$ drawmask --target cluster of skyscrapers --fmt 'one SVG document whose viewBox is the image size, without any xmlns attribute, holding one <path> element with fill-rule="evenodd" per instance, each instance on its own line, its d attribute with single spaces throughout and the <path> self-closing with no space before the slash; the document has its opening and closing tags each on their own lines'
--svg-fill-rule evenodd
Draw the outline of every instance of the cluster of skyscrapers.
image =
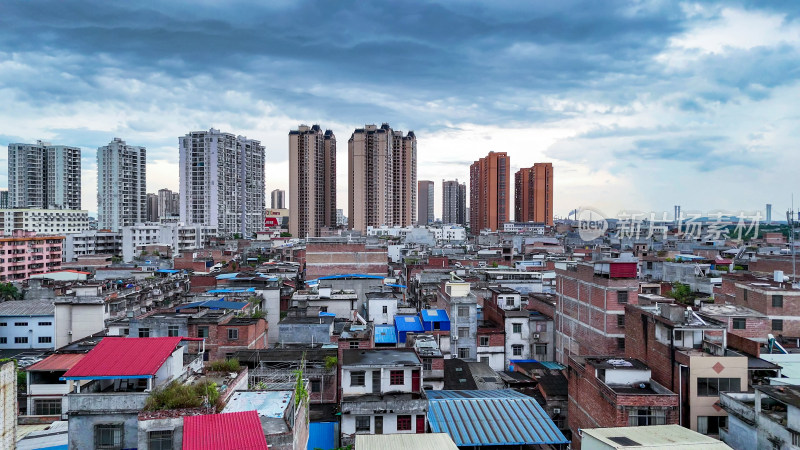
<svg viewBox="0 0 800 450">
<path fill-rule="evenodd" d="M 365 233 L 368 226 L 409 226 L 416 223 L 417 187 L 417 155 L 416 138 L 412 130 L 405 134 L 401 131 L 392 129 L 389 124 L 369 125 L 355 130 L 348 141 L 348 202 L 349 210 L 348 227 Z M 310 126 L 302 125 L 289 133 L 290 186 L 289 201 L 291 214 L 290 232 L 294 237 L 318 237 L 324 228 L 332 228 L 338 225 L 336 202 L 336 138 L 331 130 L 323 131 L 319 125 Z"/>
<path fill-rule="evenodd" d="M 504 152 L 490 152 L 487 156 L 476 161 L 470 167 L 470 225 L 473 230 L 489 229 L 494 230 L 502 229 L 503 223 L 511 222 L 511 166 L 510 157 Z M 520 169 L 515 175 L 514 191 L 515 205 L 513 221 L 518 222 L 534 222 L 553 225 L 553 172 L 552 163 L 536 163 L 533 167 Z"/>
<path fill-rule="evenodd" d="M 265 186 L 265 148 L 259 141 L 213 129 L 206 131 L 193 131 L 179 138 L 179 166 L 180 194 L 164 188 L 156 194 L 147 194 L 146 148 L 128 144 L 118 137 L 97 150 L 98 186 L 98 228 L 118 231 L 123 227 L 149 222 L 165 221 L 213 227 L 222 235 L 250 237 L 264 228 L 266 199 Z M 434 181 L 417 180 L 417 141 L 413 130 L 405 133 L 386 123 L 355 129 L 348 140 L 348 228 L 365 233 L 368 227 L 428 225 L 434 222 Z M 553 224 L 553 169 L 551 163 L 540 163 L 518 171 L 514 178 L 515 208 L 511 208 L 511 163 L 507 153 L 491 152 L 470 166 L 470 211 L 467 207 L 467 186 L 457 180 L 442 180 L 442 223 L 468 225 L 476 232 L 484 229 L 497 230 L 510 221 Z M 315 237 L 341 225 L 343 215 L 337 207 L 336 135 L 318 125 L 301 125 L 289 133 L 289 232 L 297 238 Z M 39 141 L 34 144 L 9 144 L 9 188 L 6 195 L 9 208 L 81 210 L 81 149 Z M 276 190 L 271 193 L 271 207 L 285 209 L 285 191 Z"/>
</svg>

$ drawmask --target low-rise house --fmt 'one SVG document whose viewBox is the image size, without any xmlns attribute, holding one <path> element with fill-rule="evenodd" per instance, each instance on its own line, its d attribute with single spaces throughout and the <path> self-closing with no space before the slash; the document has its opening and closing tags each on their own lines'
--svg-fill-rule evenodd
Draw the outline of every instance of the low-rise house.
<svg viewBox="0 0 800 450">
<path fill-rule="evenodd" d="M 428 408 L 423 389 L 424 380 L 421 360 L 413 349 L 375 349 L 373 350 L 344 350 L 341 368 L 342 375 L 341 382 L 341 423 L 342 445 L 352 444 L 356 434 L 423 433 L 426 427 L 425 414 Z"/>
<path fill-rule="evenodd" d="M 27 416 L 37 416 L 44 420 L 52 421 L 61 420 L 62 414 L 68 410 L 67 396 L 69 389 L 67 381 L 61 379 L 67 371 L 84 358 L 85 354 L 81 353 L 65 353 L 63 354 L 54 354 L 26 368 L 27 376 Z"/>
<path fill-rule="evenodd" d="M 677 424 L 679 420 L 679 396 L 652 379 L 650 369 L 640 361 L 628 358 L 608 357 L 583 357 L 573 356 L 569 358 L 568 381 L 569 403 L 568 420 L 572 435 L 572 447 L 579 450 L 581 446 L 580 429 L 589 428 Z"/>
<path fill-rule="evenodd" d="M 7 301 L 0 303 L 0 349 L 35 349 L 50 350 L 54 349 L 54 324 L 55 320 L 53 300 L 47 299 L 29 300 Z"/>
<path fill-rule="evenodd" d="M 241 391 L 233 393 L 222 413 L 240 413 L 255 410 L 261 423 L 261 427 L 271 450 L 284 450 L 305 449 L 309 438 L 308 407 L 308 398 L 298 398 L 299 393 L 294 390 L 259 390 L 255 391 Z"/>
<path fill-rule="evenodd" d="M 800 387 L 793 385 L 776 385 L 772 386 L 755 386 L 754 392 L 744 393 L 729 392 L 720 394 L 720 406 L 728 412 L 728 421 L 720 430 L 720 439 L 734 449 L 775 448 L 796 448 L 800 443 L 800 391 Z"/>
<path fill-rule="evenodd" d="M 69 383 L 68 406 L 70 448 L 138 448 L 138 416 L 153 389 L 164 386 L 174 380 L 185 379 L 189 374 L 202 368 L 202 356 L 198 353 L 188 353 L 188 345 L 182 345 L 182 341 L 203 341 L 199 339 L 176 337 L 148 338 L 126 338 L 106 337 L 79 362 L 67 371 L 62 378 Z"/>
</svg>

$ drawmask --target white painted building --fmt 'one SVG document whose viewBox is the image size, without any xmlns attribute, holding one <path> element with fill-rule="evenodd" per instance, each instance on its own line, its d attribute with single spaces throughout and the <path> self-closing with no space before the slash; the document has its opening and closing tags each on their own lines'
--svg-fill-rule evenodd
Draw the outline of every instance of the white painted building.
<svg viewBox="0 0 800 450">
<path fill-rule="evenodd" d="M 541 223 L 531 222 L 507 222 L 503 224 L 503 231 L 507 233 L 528 233 L 538 235 L 544 235 L 546 229 L 545 224 Z"/>
<path fill-rule="evenodd" d="M 95 296 L 61 296 L 56 300 L 54 309 L 55 325 L 54 333 L 55 339 L 55 348 L 59 348 L 105 329 L 106 320 L 110 318 L 109 304 L 105 302 L 103 297 Z"/>
<path fill-rule="evenodd" d="M 187 224 L 200 224 L 217 229 L 220 234 L 230 236 L 237 234 L 244 238 L 252 238 L 255 233 L 264 229 L 265 211 L 265 148 L 259 141 L 211 129 L 207 131 L 193 131 L 179 138 L 180 208 L 180 221 Z"/>
<path fill-rule="evenodd" d="M 517 311 L 506 311 L 504 327 L 506 336 L 505 343 L 505 353 L 504 370 L 508 370 L 510 360 L 531 358 L 530 327 L 529 312 L 525 310 Z"/>
<path fill-rule="evenodd" d="M 422 394 L 423 377 L 422 364 L 414 349 L 401 349 L 344 350 L 342 360 L 342 378 L 341 383 L 342 395 L 341 420 L 342 446 L 351 443 L 356 434 L 378 434 L 423 433 L 426 427 L 427 400 Z"/>
<path fill-rule="evenodd" d="M 121 227 L 137 224 L 146 221 L 146 148 L 142 147 L 129 145 L 120 138 L 115 138 L 107 145 L 97 149 L 98 217 L 98 228 L 119 231 Z"/>
<path fill-rule="evenodd" d="M 452 242 L 463 241 L 467 239 L 466 231 L 464 227 L 456 225 L 432 226 L 423 226 L 417 227 L 409 226 L 405 227 L 395 226 L 367 226 L 367 236 L 379 237 L 383 236 L 403 238 L 415 229 L 422 229 L 427 230 L 432 233 L 435 240 L 440 241 Z"/>
<path fill-rule="evenodd" d="M 57 234 L 61 235 L 73 233 L 80 233 L 89 229 L 88 211 L 83 210 L 53 209 L 2 209 L 0 213 L 0 231 L 10 234 L 17 229 L 21 229 L 39 234 Z"/>
<path fill-rule="evenodd" d="M 52 300 L 46 299 L 42 300 L 32 300 L 8 301 L 0 303 L 0 349 L 33 349 L 50 350 L 54 349 L 54 308 Z"/>
<path fill-rule="evenodd" d="M 122 257 L 124 262 L 130 262 L 141 253 L 141 247 L 148 245 L 167 245 L 171 247 L 172 257 L 178 256 L 181 252 L 193 250 L 202 248 L 209 238 L 216 236 L 217 232 L 216 228 L 202 225 L 186 225 L 179 223 L 165 223 L 161 224 L 140 224 L 133 226 L 122 227 Z"/>
<path fill-rule="evenodd" d="M 398 299 L 393 293 L 385 292 L 366 292 L 367 304 L 367 320 L 372 322 L 377 325 L 384 324 L 394 325 L 394 318 L 398 310 Z"/>
</svg>

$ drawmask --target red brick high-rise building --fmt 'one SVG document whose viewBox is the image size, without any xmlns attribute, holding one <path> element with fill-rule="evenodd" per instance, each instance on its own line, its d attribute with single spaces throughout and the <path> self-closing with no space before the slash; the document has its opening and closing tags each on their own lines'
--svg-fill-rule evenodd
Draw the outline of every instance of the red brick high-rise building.
<svg viewBox="0 0 800 450">
<path fill-rule="evenodd" d="M 510 201 L 511 197 L 510 180 L 510 157 L 504 152 L 490 152 L 487 156 L 473 163 L 470 168 L 470 226 L 473 234 L 477 234 L 483 229 L 489 229 L 495 231 L 502 228 L 502 224 L 509 221 L 511 216 Z"/>
<path fill-rule="evenodd" d="M 552 163 L 536 163 L 533 167 L 520 169 L 515 175 L 515 222 L 537 222 L 553 226 L 553 168 Z"/>
</svg>

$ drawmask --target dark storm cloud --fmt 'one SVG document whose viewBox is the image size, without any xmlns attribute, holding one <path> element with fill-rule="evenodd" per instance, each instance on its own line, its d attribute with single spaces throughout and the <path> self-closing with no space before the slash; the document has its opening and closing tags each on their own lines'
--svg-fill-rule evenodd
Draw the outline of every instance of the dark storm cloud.
<svg viewBox="0 0 800 450">
<path fill-rule="evenodd" d="M 91 96 L 102 88 L 100 78 L 117 69 L 119 76 L 154 82 L 154 72 L 167 75 L 161 82 L 170 84 L 201 75 L 212 77 L 220 86 L 244 90 L 267 98 L 289 111 L 302 111 L 303 100 L 337 119 L 363 121 L 364 114 L 377 112 L 369 98 L 342 98 L 336 92 L 344 85 L 371 88 L 381 86 L 394 97 L 420 101 L 449 98 L 458 106 L 478 101 L 483 112 L 472 114 L 473 118 L 497 123 L 520 117 L 519 111 L 493 107 L 498 98 L 512 98 L 522 93 L 564 93 L 572 89 L 607 87 L 610 78 L 624 77 L 628 86 L 643 84 L 636 76 L 648 74 L 648 57 L 663 48 L 667 38 L 683 27 L 678 9 L 671 5 L 645 12 L 629 11 L 628 2 L 611 2 L 590 6 L 567 3 L 556 9 L 551 5 L 381 2 L 310 3 L 270 6 L 258 3 L 162 5 L 158 2 L 94 2 L 28 1 L 6 3 L 0 48 L 11 49 L 15 54 L 42 53 L 56 58 L 36 79 L 14 80 L 30 102 L 72 101 Z M 303 88 L 317 83 L 327 88 L 309 95 Z M 58 55 L 82 55 L 84 59 L 61 62 Z M 103 94 L 125 99 L 125 94 L 111 91 Z M 422 116 L 419 123 L 428 123 L 431 118 Z M 244 81 L 235 76 L 240 73 L 248 75 Z"/>
</svg>

